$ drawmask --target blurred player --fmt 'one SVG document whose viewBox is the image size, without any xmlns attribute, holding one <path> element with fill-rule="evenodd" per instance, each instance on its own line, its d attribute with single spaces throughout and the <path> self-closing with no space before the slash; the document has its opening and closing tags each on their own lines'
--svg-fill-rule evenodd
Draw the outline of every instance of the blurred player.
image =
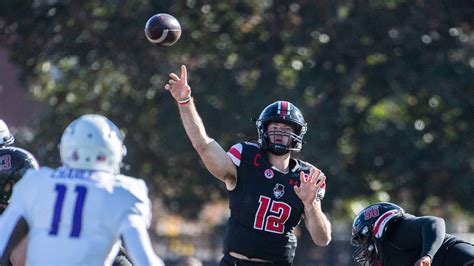
<svg viewBox="0 0 474 266">
<path fill-rule="evenodd" d="M 0 119 L 0 192 L 0 214 L 2 214 L 8 205 L 14 186 L 26 172 L 28 169 L 38 169 L 39 167 L 37 161 L 31 153 L 21 148 L 11 146 L 14 142 L 14 138 L 4 121 Z"/>
<path fill-rule="evenodd" d="M 381 202 L 369 206 L 360 212 L 354 219 L 352 230 L 352 245 L 358 247 L 353 256 L 354 261 L 364 265 L 398 265 L 406 265 L 425 266 L 429 265 L 450 266 L 474 265 L 474 245 L 466 242 L 446 233 L 444 220 L 438 217 L 428 216 L 418 217 L 405 213 L 403 209 L 397 205 L 386 202 Z"/>
<path fill-rule="evenodd" d="M 25 150 L 20 148 L 9 146 L 14 144 L 14 138 L 5 122 L 0 119 L 0 200 L 0 214 L 2 214 L 8 205 L 14 186 L 26 172 L 28 169 L 38 169 L 38 165 L 37 161 L 32 154 Z M 25 236 L 13 251 L 10 257 L 10 263 L 14 266 L 22 266 L 25 264 L 25 260 L 27 244 L 27 239 Z"/>
<path fill-rule="evenodd" d="M 64 132 L 60 144 L 60 153 L 63 166 L 56 169 L 42 167 L 37 171 L 30 171 L 15 185 L 11 201 L 4 214 L 0 223 L 0 254 L 2 254 L 2 265 L 7 263 L 11 252 L 21 238 L 28 234 L 27 264 L 38 265 L 110 265 L 118 251 L 121 238 L 133 262 L 138 265 L 164 265 L 153 251 L 147 230 L 151 216 L 146 184 L 141 180 L 125 176 L 119 174 L 120 164 L 126 152 L 121 132 L 111 121 L 101 115 L 84 115 L 71 123 Z"/>
<path fill-rule="evenodd" d="M 13 187 L 29 169 L 38 169 L 38 164 L 35 158 L 28 151 L 15 147 L 1 147 L 0 152 L 0 214 L 2 214 L 8 205 L 13 189 Z M 26 238 L 23 238 L 20 243 L 13 251 L 9 259 L 12 265 L 24 265 L 24 258 L 26 253 L 27 243 Z"/>
<path fill-rule="evenodd" d="M 293 262 L 297 241 L 293 231 L 303 216 L 312 239 L 317 245 L 324 246 L 331 241 L 331 226 L 321 208 L 320 200 L 324 197 L 325 187 L 325 176 L 320 170 L 308 163 L 290 157 L 290 151 L 298 152 L 302 148 L 303 137 L 306 132 L 306 123 L 301 113 L 295 105 L 285 101 L 279 101 L 269 105 L 262 112 L 256 124 L 259 138 L 257 143 L 245 142 L 236 144 L 227 152 L 213 139 L 207 136 L 203 123 L 196 109 L 187 80 L 186 66 L 182 66 L 180 78 L 174 73 L 170 74 L 171 79 L 165 87 L 178 103 L 182 121 L 189 138 L 209 171 L 217 178 L 225 183 L 229 196 L 229 202 L 231 213 L 224 238 L 224 256 L 219 265 L 254 265 L 258 264 L 289 265 Z"/>
</svg>

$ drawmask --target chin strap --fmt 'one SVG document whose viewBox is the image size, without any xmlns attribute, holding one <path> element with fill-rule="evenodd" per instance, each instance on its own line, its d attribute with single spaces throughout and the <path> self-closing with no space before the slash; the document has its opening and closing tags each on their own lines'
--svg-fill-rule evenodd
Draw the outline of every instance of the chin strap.
<svg viewBox="0 0 474 266">
<path fill-rule="evenodd" d="M 270 144 L 264 149 L 267 150 L 271 153 L 278 156 L 284 155 L 290 152 L 290 151 L 286 146 L 277 144 Z"/>
</svg>

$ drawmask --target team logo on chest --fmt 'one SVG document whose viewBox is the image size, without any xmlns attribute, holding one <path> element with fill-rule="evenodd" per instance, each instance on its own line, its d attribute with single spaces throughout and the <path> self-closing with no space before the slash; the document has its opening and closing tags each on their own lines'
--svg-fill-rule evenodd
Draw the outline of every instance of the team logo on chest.
<svg viewBox="0 0 474 266">
<path fill-rule="evenodd" d="M 268 179 L 272 179 L 274 176 L 274 171 L 271 169 L 266 169 L 264 172 L 264 176 Z"/>
<path fill-rule="evenodd" d="M 277 183 L 274 188 L 273 190 L 274 194 L 274 196 L 278 199 L 279 199 L 283 196 L 285 192 L 284 190 L 284 186 L 281 184 Z"/>
</svg>

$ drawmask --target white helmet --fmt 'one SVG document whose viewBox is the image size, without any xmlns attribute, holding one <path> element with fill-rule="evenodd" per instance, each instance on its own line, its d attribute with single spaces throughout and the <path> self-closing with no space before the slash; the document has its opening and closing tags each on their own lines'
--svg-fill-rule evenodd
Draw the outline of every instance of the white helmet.
<svg viewBox="0 0 474 266">
<path fill-rule="evenodd" d="M 114 123 L 107 118 L 103 116 L 95 114 L 89 114 L 82 116 L 70 123 L 63 133 L 59 147 L 61 160 L 64 165 L 69 167 L 90 170 L 99 170 L 109 172 L 114 174 L 118 174 L 120 170 L 120 166 L 123 158 L 126 154 L 126 148 L 123 144 L 123 135 Z"/>
<path fill-rule="evenodd" d="M 5 122 L 1 119 L 0 120 L 0 147 L 10 145 L 14 143 L 14 138 L 12 134 L 10 132 L 8 127 Z"/>
</svg>

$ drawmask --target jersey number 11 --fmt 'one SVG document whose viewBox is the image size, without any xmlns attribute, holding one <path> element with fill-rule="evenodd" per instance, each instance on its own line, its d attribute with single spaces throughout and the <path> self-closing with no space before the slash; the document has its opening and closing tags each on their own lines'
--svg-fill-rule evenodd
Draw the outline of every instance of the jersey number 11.
<svg viewBox="0 0 474 266">
<path fill-rule="evenodd" d="M 72 225 L 72 229 L 70 233 L 70 237 L 77 238 L 80 234 L 82 226 L 82 216 L 85 198 L 87 193 L 87 188 L 84 186 L 78 185 L 74 188 L 77 195 L 74 209 Z M 64 203 L 65 196 L 67 191 L 67 186 L 63 184 L 57 184 L 55 188 L 57 195 L 55 204 L 54 209 L 53 218 L 49 235 L 55 236 L 58 234 L 62 211 Z"/>
</svg>

